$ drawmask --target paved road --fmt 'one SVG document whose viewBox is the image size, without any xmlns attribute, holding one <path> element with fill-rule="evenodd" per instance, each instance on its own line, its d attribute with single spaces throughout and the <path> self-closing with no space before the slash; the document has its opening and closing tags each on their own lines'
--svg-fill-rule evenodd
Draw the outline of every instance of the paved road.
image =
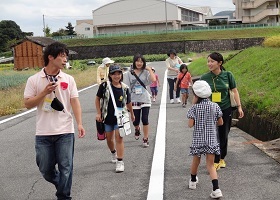
<svg viewBox="0 0 280 200">
<path fill-rule="evenodd" d="M 189 107 L 183 108 L 177 104 L 160 105 L 163 87 L 160 87 L 159 97 L 150 112 L 150 147 L 143 150 L 140 140 L 136 141 L 132 135 L 125 138 L 125 173 L 115 174 L 115 165 L 110 163 L 110 154 L 104 141 L 97 141 L 95 134 L 95 113 L 94 100 L 97 87 L 93 87 L 79 93 L 83 111 L 83 119 L 87 134 L 85 138 L 76 140 L 75 148 L 74 171 L 72 194 L 74 200 L 119 200 L 123 199 L 132 200 L 146 200 L 149 193 L 156 193 L 161 187 L 161 177 L 158 177 L 158 187 L 149 187 L 151 168 L 160 163 L 153 163 L 154 150 L 159 148 L 160 142 L 155 143 L 156 138 L 163 137 L 165 142 L 165 150 L 162 150 L 155 155 L 157 159 L 164 155 L 164 171 L 158 173 L 164 175 L 163 194 L 153 200 L 209 199 L 211 188 L 211 182 L 207 172 L 204 157 L 202 160 L 199 173 L 199 184 L 196 191 L 187 189 L 191 159 L 188 154 L 192 136 L 192 129 L 187 128 L 186 112 Z M 43 180 L 35 164 L 34 143 L 35 121 L 35 111 L 28 114 L 0 124 L 0 200 L 55 200 L 55 190 L 52 185 Z M 270 200 L 279 199 L 280 193 L 280 164 L 274 160 L 247 140 L 247 134 L 234 127 L 230 133 L 229 144 L 229 150 L 227 160 L 227 168 L 218 171 L 220 187 L 224 195 L 224 199 L 241 200 L 265 199 Z M 163 62 L 151 63 L 159 75 L 162 86 L 163 84 L 165 67 Z M 164 109 L 166 105 L 166 117 L 162 116 L 167 121 L 163 124 L 163 120 L 158 121 L 160 107 Z M 165 93 L 162 99 L 167 98 Z M 166 130 L 164 133 L 158 130 Z"/>
</svg>

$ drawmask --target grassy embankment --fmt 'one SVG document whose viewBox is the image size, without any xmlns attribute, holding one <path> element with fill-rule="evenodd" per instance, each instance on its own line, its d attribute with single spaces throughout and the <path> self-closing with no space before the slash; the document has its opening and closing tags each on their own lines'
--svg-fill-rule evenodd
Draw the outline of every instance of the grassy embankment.
<svg viewBox="0 0 280 200">
<path fill-rule="evenodd" d="M 207 40 L 222 39 L 243 38 L 264 37 L 268 37 L 272 36 L 279 35 L 280 29 L 280 25 L 279 27 L 262 28 L 251 28 L 235 29 L 237 30 L 232 29 L 215 31 L 206 31 L 208 30 L 200 31 L 191 31 L 179 32 L 164 34 L 139 35 L 135 36 L 123 36 L 109 37 L 99 38 L 81 39 L 77 39 L 63 40 L 63 44 L 64 43 L 71 47 L 74 46 L 90 46 L 107 45 L 124 44 L 137 43 L 160 42 L 173 41 L 196 40 Z"/>
<path fill-rule="evenodd" d="M 253 47 L 242 51 L 224 64 L 225 70 L 231 71 L 235 76 L 243 107 L 252 113 L 275 123 L 280 125 L 280 104 L 278 100 L 280 99 L 279 85 L 280 77 L 279 79 L 280 69 L 279 63 L 280 57 L 280 47 Z M 206 56 L 203 58 L 198 58 L 188 67 L 193 76 L 200 75 L 209 71 L 206 62 Z M 230 58 L 233 55 L 229 55 Z"/>
<path fill-rule="evenodd" d="M 225 67 L 232 71 L 236 77 L 241 95 L 243 105 L 247 107 L 256 107 L 256 114 L 265 114 L 268 116 L 275 116 L 275 119 L 279 120 L 279 105 L 275 99 L 279 99 L 279 92 L 273 92 L 275 87 L 274 80 L 278 80 L 276 75 L 279 74 L 279 69 L 276 67 L 279 61 L 279 48 L 251 48 L 242 52 L 226 63 Z M 10 70 L 1 70 L 0 64 L 0 116 L 16 113 L 23 108 L 23 92 L 26 80 L 31 75 L 37 71 L 33 70 L 19 72 Z M 208 39 L 217 39 L 233 37 L 261 37 L 278 35 L 280 27 L 278 28 L 265 28 L 251 31 L 251 29 L 243 30 L 238 30 L 234 32 L 228 31 L 209 31 L 206 36 L 204 32 L 191 33 L 192 37 L 186 33 L 181 36 L 185 38 L 181 38 L 175 33 L 162 36 L 168 38 L 172 41 L 186 39 L 185 37 L 189 37 L 188 39 L 197 39 L 201 38 Z M 78 88 L 83 88 L 96 82 L 96 67 L 87 67 L 84 61 L 74 61 L 74 69 L 66 72 L 73 75 L 77 82 Z M 188 57 L 194 58 L 194 62 L 189 66 L 193 76 L 207 72 L 206 61 L 205 59 L 208 53 L 197 54 L 191 52 L 189 55 L 179 54 L 182 59 L 186 61 Z M 144 40 L 149 41 L 164 41 L 163 38 L 156 35 L 156 39 L 149 35 L 147 36 L 136 36 L 130 41 L 131 38 L 124 38 L 121 42 L 121 37 L 115 38 L 105 38 L 103 42 L 110 41 L 109 44 L 112 44 L 117 41 L 123 44 L 133 41 L 144 42 Z M 162 55 L 146 55 L 147 61 L 164 60 L 167 56 L 164 54 Z M 112 58 L 119 63 L 130 63 L 133 57 Z M 279 40 L 279 36 L 277 39 L 272 38 L 270 45 L 275 45 Z M 223 55 L 226 57 L 233 52 L 224 52 Z M 96 62 L 100 62 L 102 58 L 98 58 Z M 262 67 L 258 72 L 257 68 L 260 66 Z M 91 38 L 86 44 L 90 44 Z M 14 67 L 10 66 L 8 68 L 12 69 Z M 80 45 L 84 42 L 81 40 Z M 261 94 L 264 98 L 259 97 Z M 260 77 L 263 77 L 261 82 Z"/>
</svg>

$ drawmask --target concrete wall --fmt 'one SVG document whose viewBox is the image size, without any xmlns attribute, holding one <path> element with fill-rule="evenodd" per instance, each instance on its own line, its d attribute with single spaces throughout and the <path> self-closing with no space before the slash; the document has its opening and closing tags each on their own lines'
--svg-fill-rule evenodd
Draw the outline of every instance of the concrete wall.
<svg viewBox="0 0 280 200">
<path fill-rule="evenodd" d="M 245 38 L 243 39 L 232 39 L 218 40 L 196 41 L 169 42 L 156 43 L 136 44 L 113 45 L 95 46 L 90 46 L 70 47 L 68 48 L 76 52 L 79 54 L 73 55 L 73 59 L 89 59 L 109 57 L 132 56 L 137 53 L 146 54 L 163 54 L 168 53 L 169 49 L 174 48 L 179 53 L 195 52 L 214 51 L 218 51 L 239 50 L 247 48 L 253 46 L 261 45 L 264 39 L 265 38 Z"/>
</svg>

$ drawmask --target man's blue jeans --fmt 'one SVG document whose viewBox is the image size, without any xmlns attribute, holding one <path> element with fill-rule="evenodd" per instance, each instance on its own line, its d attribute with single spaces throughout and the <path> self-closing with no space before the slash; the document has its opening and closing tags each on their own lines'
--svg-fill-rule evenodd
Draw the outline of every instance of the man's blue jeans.
<svg viewBox="0 0 280 200">
<path fill-rule="evenodd" d="M 74 144 L 75 139 L 74 137 L 74 133 L 70 133 L 68 134 L 64 134 L 49 136 L 36 136 L 35 141 L 36 158 L 36 162 L 40 172 L 47 181 L 54 184 L 57 190 L 56 195 L 58 200 L 65 200 L 71 199 L 70 195 L 71 191 L 72 181 L 73 166 Z M 57 168 L 55 167 L 57 163 Z"/>
</svg>

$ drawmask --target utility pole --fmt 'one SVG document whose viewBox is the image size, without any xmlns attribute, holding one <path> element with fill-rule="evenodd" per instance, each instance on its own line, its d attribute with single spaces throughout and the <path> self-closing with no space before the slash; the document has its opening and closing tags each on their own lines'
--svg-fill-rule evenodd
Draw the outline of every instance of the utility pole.
<svg viewBox="0 0 280 200">
<path fill-rule="evenodd" d="M 46 37 L 46 31 L 45 22 L 44 13 L 43 16 L 43 27 L 44 37 Z"/>
<path fill-rule="evenodd" d="M 167 7 L 166 0 L 165 1 L 165 14 L 166 28 L 166 34 L 167 32 Z"/>
</svg>

